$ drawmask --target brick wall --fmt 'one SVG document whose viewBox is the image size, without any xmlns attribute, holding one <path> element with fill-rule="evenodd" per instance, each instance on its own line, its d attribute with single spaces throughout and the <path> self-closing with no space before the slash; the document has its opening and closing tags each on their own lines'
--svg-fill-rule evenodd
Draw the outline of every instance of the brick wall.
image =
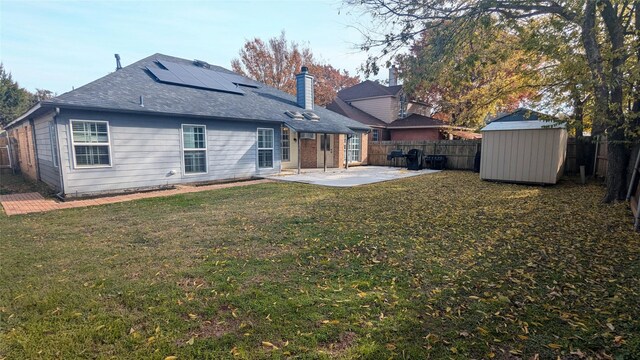
<svg viewBox="0 0 640 360">
<path fill-rule="evenodd" d="M 368 164 L 368 135 L 366 134 L 362 134 L 361 137 L 361 164 L 365 165 Z"/>
<path fill-rule="evenodd" d="M 301 154 L 299 154 L 301 157 L 301 168 L 317 168 L 317 142 L 319 137 L 316 134 L 316 139 L 299 139 L 301 148 L 300 150 Z"/>
<path fill-rule="evenodd" d="M 16 139 L 18 145 L 17 148 L 18 152 L 17 157 L 20 170 L 23 175 L 33 180 L 38 180 L 35 152 L 35 146 L 33 136 L 33 130 L 31 125 L 25 121 L 20 126 L 12 128 L 9 132 L 10 137 Z"/>
<path fill-rule="evenodd" d="M 334 166 L 338 168 L 344 168 L 345 156 L 344 151 L 344 147 L 345 135 L 341 134 L 336 136 L 335 134 L 333 144 L 335 150 L 334 153 Z"/>
<path fill-rule="evenodd" d="M 413 129 L 392 129 L 390 139 L 392 141 L 409 141 L 432 140 L 440 140 L 445 138 L 439 133 L 441 132 L 437 129 L 424 129 L 417 128 Z"/>
</svg>

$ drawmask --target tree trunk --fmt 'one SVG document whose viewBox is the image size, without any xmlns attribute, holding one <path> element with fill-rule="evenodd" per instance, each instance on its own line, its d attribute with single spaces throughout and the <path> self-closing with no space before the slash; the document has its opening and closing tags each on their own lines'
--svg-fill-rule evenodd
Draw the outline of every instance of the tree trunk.
<svg viewBox="0 0 640 360">
<path fill-rule="evenodd" d="M 623 91 L 624 76 L 622 70 L 625 60 L 624 55 L 624 31 L 621 19 L 610 1 L 605 0 L 601 9 L 602 18 L 606 28 L 609 41 L 611 45 L 611 57 L 609 61 L 611 72 L 609 105 L 607 111 L 608 116 L 607 131 L 608 150 L 607 185 L 607 191 L 603 201 L 609 203 L 618 200 L 624 200 L 626 193 L 626 171 L 628 156 L 625 144 L 626 139 L 624 130 L 625 118 L 623 107 L 624 96 Z"/>
<path fill-rule="evenodd" d="M 607 148 L 608 154 L 607 175 L 606 179 L 607 187 L 606 193 L 603 202 L 608 203 L 618 200 L 624 200 L 626 195 L 626 174 L 628 159 L 628 152 L 624 142 L 625 137 L 623 128 L 618 128 L 609 132 L 607 136 Z"/>
<path fill-rule="evenodd" d="M 595 115 L 592 126 L 592 134 L 597 135 L 603 133 L 606 126 L 604 125 L 608 116 L 609 100 L 609 90 L 604 76 L 603 61 L 597 39 L 596 28 L 597 0 L 587 0 L 584 12 L 584 18 L 581 27 L 581 39 L 584 47 L 588 65 L 590 69 L 592 76 L 594 91 L 595 111 Z"/>
</svg>

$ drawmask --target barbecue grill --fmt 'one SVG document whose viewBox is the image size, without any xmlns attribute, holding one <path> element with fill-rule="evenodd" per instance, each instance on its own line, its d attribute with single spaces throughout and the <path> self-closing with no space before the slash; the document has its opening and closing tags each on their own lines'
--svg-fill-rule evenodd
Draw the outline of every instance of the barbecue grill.
<svg viewBox="0 0 640 360">
<path fill-rule="evenodd" d="M 387 160 L 391 161 L 399 158 L 405 158 L 408 171 L 409 170 L 421 170 L 423 167 L 423 154 L 422 150 L 418 149 L 411 149 L 406 154 L 401 150 L 392 150 L 387 156 Z"/>
</svg>

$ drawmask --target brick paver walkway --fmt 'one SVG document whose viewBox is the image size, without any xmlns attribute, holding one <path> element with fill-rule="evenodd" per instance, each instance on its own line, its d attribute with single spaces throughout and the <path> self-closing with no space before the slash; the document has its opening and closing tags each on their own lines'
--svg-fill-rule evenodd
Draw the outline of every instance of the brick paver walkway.
<svg viewBox="0 0 640 360">
<path fill-rule="evenodd" d="M 9 216 L 14 215 L 49 211 L 63 209 L 84 207 L 123 202 L 128 201 L 149 198 L 170 196 L 178 194 L 190 193 L 211 190 L 251 185 L 270 182 L 273 180 L 261 179 L 248 181 L 229 183 L 200 186 L 179 186 L 174 189 L 145 192 L 91 199 L 77 200 L 62 202 L 52 199 L 45 199 L 40 193 L 26 193 L 20 194 L 0 195 L 0 201 L 5 212 Z"/>
</svg>

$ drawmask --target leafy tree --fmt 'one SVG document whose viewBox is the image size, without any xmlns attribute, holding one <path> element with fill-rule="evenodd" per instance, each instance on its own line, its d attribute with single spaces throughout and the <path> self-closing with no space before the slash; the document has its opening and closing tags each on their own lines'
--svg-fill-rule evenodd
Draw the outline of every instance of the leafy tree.
<svg viewBox="0 0 640 360">
<path fill-rule="evenodd" d="M 56 95 L 52 91 L 44 89 L 36 89 L 36 91 L 33 95 L 34 103 L 36 103 L 44 100 L 48 100 L 54 97 Z"/>
<path fill-rule="evenodd" d="M 347 71 L 336 69 L 330 65 L 321 63 L 315 59 L 311 50 L 296 43 L 287 41 L 283 31 L 279 37 L 272 38 L 267 41 L 257 38 L 246 42 L 239 53 L 240 57 L 232 60 L 231 65 L 233 70 L 238 73 L 294 95 L 296 91 L 296 84 L 295 75 L 299 73 L 303 65 L 308 67 L 310 72 L 316 79 L 315 93 L 315 102 L 320 105 L 327 105 L 334 99 L 338 90 L 357 84 L 360 80 L 356 77 L 351 77 Z"/>
<path fill-rule="evenodd" d="M 531 86 L 536 82 L 538 59 L 520 48 L 518 38 L 501 29 L 487 23 L 472 30 L 473 35 L 457 41 L 448 41 L 458 29 L 447 24 L 437 29 L 431 29 L 419 35 L 412 45 L 410 53 L 396 57 L 401 69 L 406 91 L 416 98 L 427 104 L 444 118 L 453 124 L 474 127 L 482 126 L 486 117 L 495 113 L 515 110 L 521 102 L 535 98 L 538 93 Z"/>
<path fill-rule="evenodd" d="M 626 166 L 628 161 L 628 142 L 639 133 L 638 127 L 640 104 L 640 73 L 638 69 L 640 58 L 640 0 L 570 0 L 561 2 L 553 0 L 456 0 L 443 2 L 438 0 L 346 0 L 350 5 L 362 7 L 373 15 L 374 22 L 362 46 L 364 50 L 381 49 L 380 56 L 371 56 L 364 69 L 375 72 L 381 59 L 398 53 L 423 33 L 450 24 L 457 30 L 451 36 L 455 42 L 473 33 L 465 30 L 487 21 L 491 21 L 517 35 L 532 28 L 531 23 L 540 19 L 556 22 L 559 26 L 547 26 L 540 29 L 548 32 L 539 38 L 541 42 L 546 38 L 563 39 L 568 30 L 580 38 L 575 40 L 577 51 L 583 54 L 588 68 L 588 91 L 592 97 L 594 113 L 593 122 L 594 133 L 605 132 L 608 139 L 607 191 L 603 201 L 608 202 L 624 199 Z"/>
<path fill-rule="evenodd" d="M 0 63 L 0 126 L 4 126 L 16 118 L 29 109 L 33 102 L 33 96 L 25 89 L 20 87 L 17 82 L 13 81 L 11 74 L 5 70 L 4 65 Z"/>
<path fill-rule="evenodd" d="M 40 101 L 49 99 L 55 96 L 51 90 L 37 89 L 35 94 L 30 93 L 27 89 L 21 88 L 17 82 L 13 81 L 11 74 L 4 69 L 4 65 L 0 62 L 0 127 L 5 126 L 28 110 L 32 106 Z"/>
</svg>

